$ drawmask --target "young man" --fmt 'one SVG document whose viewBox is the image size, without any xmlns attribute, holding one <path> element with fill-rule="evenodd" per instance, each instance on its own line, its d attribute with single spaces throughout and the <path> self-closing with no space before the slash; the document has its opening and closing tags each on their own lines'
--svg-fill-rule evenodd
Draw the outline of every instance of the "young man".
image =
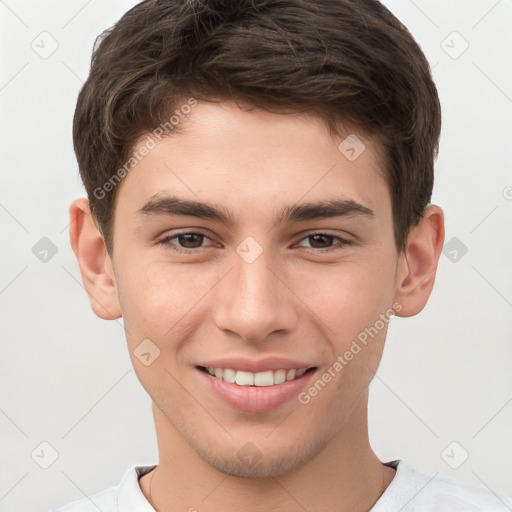
<svg viewBox="0 0 512 512">
<path fill-rule="evenodd" d="M 402 461 L 381 462 L 369 445 L 367 422 L 368 388 L 381 360 L 388 323 L 393 316 L 409 317 L 421 312 L 431 293 L 444 237 L 443 211 L 430 202 L 441 121 L 439 100 L 426 58 L 405 27 L 377 0 L 288 0 L 284 2 L 263 0 L 150 0 L 135 6 L 101 39 L 94 53 L 90 75 L 80 94 L 74 120 L 74 144 L 88 199 L 76 199 L 71 206 L 71 241 L 94 312 L 103 319 L 123 318 L 130 355 L 138 378 L 152 399 L 159 453 L 158 465 L 130 467 L 120 484 L 57 510 L 64 511 L 142 512 L 207 511 L 396 511 L 501 510 L 512 505 L 510 498 L 441 478 L 432 479 Z"/>
</svg>

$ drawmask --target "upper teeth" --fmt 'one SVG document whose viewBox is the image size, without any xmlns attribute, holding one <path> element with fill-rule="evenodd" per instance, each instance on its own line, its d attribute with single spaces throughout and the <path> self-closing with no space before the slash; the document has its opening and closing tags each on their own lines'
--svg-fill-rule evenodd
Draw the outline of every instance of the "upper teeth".
<svg viewBox="0 0 512 512">
<path fill-rule="evenodd" d="M 299 377 L 305 373 L 308 368 L 286 370 L 282 369 L 274 371 L 267 371 L 255 373 L 239 370 L 207 367 L 206 369 L 209 374 L 228 382 L 244 386 L 269 386 L 282 383 Z"/>
</svg>

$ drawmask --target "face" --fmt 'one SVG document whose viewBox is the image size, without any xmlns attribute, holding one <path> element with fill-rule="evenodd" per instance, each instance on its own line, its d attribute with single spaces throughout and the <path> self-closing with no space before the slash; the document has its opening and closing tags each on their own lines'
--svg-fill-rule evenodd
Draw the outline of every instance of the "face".
<svg viewBox="0 0 512 512">
<path fill-rule="evenodd" d="M 391 200 L 373 140 L 358 134 L 366 149 L 354 160 L 351 150 L 341 151 L 323 123 L 314 117 L 241 110 L 233 103 L 209 104 L 200 102 L 182 122 L 184 130 L 160 141 L 124 179 L 117 193 L 112 266 L 134 369 L 165 423 L 205 461 L 217 469 L 238 476 L 277 476 L 304 465 L 345 429 L 358 402 L 363 399 L 380 360 L 396 288 L 397 252 L 394 244 Z M 257 463 L 247 464 L 247 456 Z"/>
</svg>

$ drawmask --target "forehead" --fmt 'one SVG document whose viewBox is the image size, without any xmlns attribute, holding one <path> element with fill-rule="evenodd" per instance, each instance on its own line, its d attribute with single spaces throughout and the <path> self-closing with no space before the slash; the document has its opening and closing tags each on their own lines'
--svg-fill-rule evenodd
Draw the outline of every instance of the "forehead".
<svg viewBox="0 0 512 512">
<path fill-rule="evenodd" d="M 273 113 L 258 109 L 246 110 L 230 100 L 220 103 L 199 102 L 179 119 L 179 129 L 158 140 L 153 134 L 144 135 L 134 149 L 135 153 L 139 152 L 151 136 L 156 143 L 132 169 L 121 183 L 118 193 L 118 206 L 138 210 L 153 196 L 172 190 L 174 195 L 223 204 L 231 204 L 236 215 L 246 211 L 276 213 L 274 206 L 278 204 L 317 200 L 334 195 L 358 202 L 375 211 L 390 206 L 390 198 L 376 142 L 363 134 L 346 131 L 341 137 L 334 139 L 323 121 L 314 115 Z"/>
</svg>

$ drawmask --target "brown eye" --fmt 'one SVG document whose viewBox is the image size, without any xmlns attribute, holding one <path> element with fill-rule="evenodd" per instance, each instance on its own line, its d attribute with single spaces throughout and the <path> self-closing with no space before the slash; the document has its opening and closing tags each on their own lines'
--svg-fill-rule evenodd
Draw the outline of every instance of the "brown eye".
<svg viewBox="0 0 512 512">
<path fill-rule="evenodd" d="M 169 248 L 177 252 L 185 253 L 189 254 L 198 253 L 200 249 L 204 249 L 209 248 L 215 244 L 206 242 L 211 241 L 209 237 L 204 234 L 197 232 L 183 232 L 172 235 L 169 235 L 160 240 L 158 243 L 166 248 Z"/>
<path fill-rule="evenodd" d="M 313 248 L 324 248 L 329 247 L 333 244 L 334 236 L 325 234 L 314 234 L 307 237 L 309 239 L 310 243 Z"/>
<path fill-rule="evenodd" d="M 201 247 L 204 239 L 204 235 L 197 233 L 186 233 L 184 234 L 177 235 L 177 239 L 181 246 L 189 249 Z"/>
<path fill-rule="evenodd" d="M 313 249 L 317 249 L 317 252 L 327 252 L 331 250 L 342 250 L 346 246 L 350 245 L 351 242 L 338 236 L 325 233 L 314 233 L 307 236 L 300 241 L 298 245 L 306 248 Z M 307 242 L 308 245 L 305 245 L 304 242 Z"/>
</svg>

